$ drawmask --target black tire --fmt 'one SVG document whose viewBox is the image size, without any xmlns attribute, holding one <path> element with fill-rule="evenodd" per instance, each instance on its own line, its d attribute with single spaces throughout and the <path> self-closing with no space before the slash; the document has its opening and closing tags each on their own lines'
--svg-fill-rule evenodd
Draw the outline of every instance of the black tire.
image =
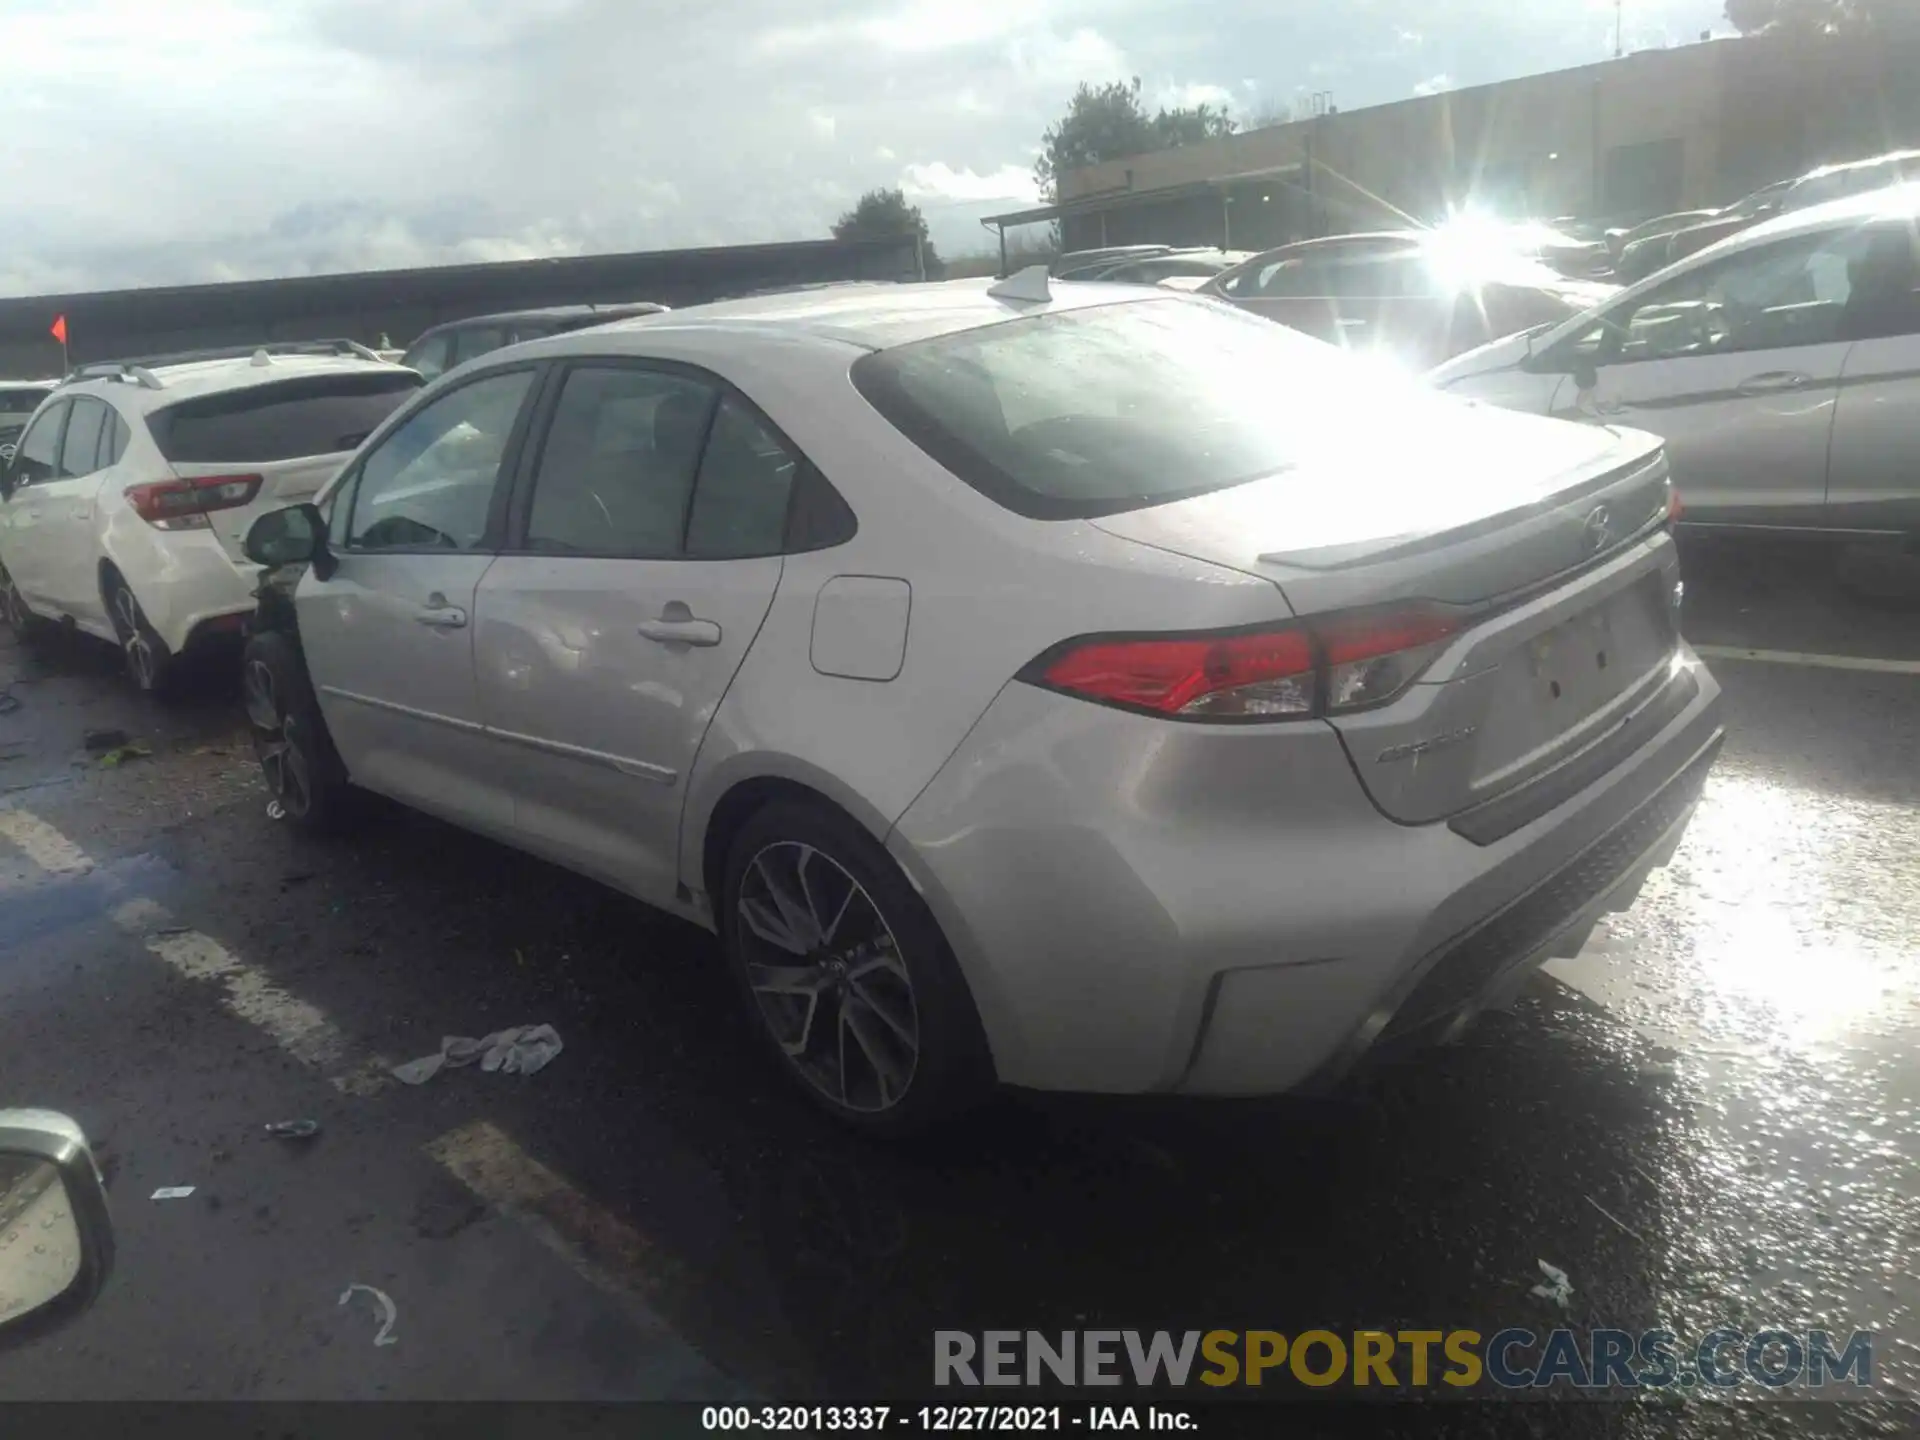
<svg viewBox="0 0 1920 1440">
<path fill-rule="evenodd" d="M 826 805 L 783 799 L 751 816 L 732 841 L 716 912 L 723 949 L 752 1026 L 782 1072 L 808 1097 L 849 1128 L 884 1138 L 903 1138 L 951 1118 L 988 1095 L 994 1080 L 990 1055 L 969 988 L 931 913 L 882 847 L 857 822 Z M 832 919 L 832 945 L 818 944 L 819 922 L 796 918 L 772 899 L 776 883 L 790 902 L 800 884 L 805 908 Z M 767 926 L 778 926 L 792 942 L 795 929 L 810 928 L 815 942 L 806 951 L 768 939 Z M 742 899 L 759 921 L 749 925 Z"/>
<path fill-rule="evenodd" d="M 298 644 L 287 634 L 270 631 L 251 636 L 242 655 L 242 682 L 249 729 L 268 789 L 279 808 L 279 817 L 298 831 L 311 834 L 337 833 L 354 819 L 356 795 L 321 715 Z"/>
<path fill-rule="evenodd" d="M 3 565 L 0 565 L 0 617 L 20 644 L 32 644 L 45 639 L 55 627 L 31 611 Z"/>
<path fill-rule="evenodd" d="M 127 674 L 140 692 L 162 699 L 170 698 L 176 691 L 180 668 L 178 659 L 150 624 L 126 580 L 115 571 L 108 570 L 104 577 L 104 587 L 109 617 L 117 636 Z"/>
</svg>

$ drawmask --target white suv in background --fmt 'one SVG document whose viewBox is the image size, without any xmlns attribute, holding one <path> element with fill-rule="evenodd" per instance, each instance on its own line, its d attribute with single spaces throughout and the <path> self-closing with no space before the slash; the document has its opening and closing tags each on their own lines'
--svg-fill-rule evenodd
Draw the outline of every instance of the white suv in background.
<svg viewBox="0 0 1920 1440">
<path fill-rule="evenodd" d="M 130 676 L 143 691 L 166 689 L 178 657 L 223 635 L 237 636 L 253 608 L 256 568 L 244 559 L 240 543 L 257 514 L 312 497 L 378 423 L 424 383 L 417 372 L 386 362 L 352 341 L 280 343 L 80 366 L 39 405 L 0 484 L 0 610 L 23 639 L 47 620 L 65 623 L 121 647 Z"/>
</svg>

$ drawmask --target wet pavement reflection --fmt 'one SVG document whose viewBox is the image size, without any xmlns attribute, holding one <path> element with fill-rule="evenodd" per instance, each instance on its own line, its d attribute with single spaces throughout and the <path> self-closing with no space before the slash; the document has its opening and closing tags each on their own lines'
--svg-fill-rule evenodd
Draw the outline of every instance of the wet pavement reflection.
<svg viewBox="0 0 1920 1440">
<path fill-rule="evenodd" d="M 110 775 L 71 764 L 74 732 L 108 718 L 154 736 L 156 725 L 98 675 L 54 668 L 17 692 L 33 811 L 111 861 L 82 886 L 10 897 L 0 912 L 0 1002 L 33 1009 L 65 1042 L 33 1078 L 34 1099 L 83 1110 L 109 1101 L 82 1045 L 113 1043 L 88 1001 L 141 961 L 75 958 L 70 930 L 124 881 L 253 960 L 372 1053 L 399 1059 L 510 1024 L 552 1022 L 567 1042 L 562 1058 L 533 1078 L 481 1085 L 471 1075 L 327 1111 L 328 1135 L 400 1154 L 482 1114 L 639 1237 L 634 1270 L 646 1301 L 724 1373 L 781 1399 L 923 1395 L 937 1329 L 1430 1329 L 1574 1326 L 1875 1330 L 1883 1390 L 1870 1402 L 1743 1413 L 1681 1400 L 1686 1434 L 1915 1434 L 1897 1393 L 1920 1394 L 1920 677 L 1721 664 L 1732 735 L 1681 852 L 1636 904 L 1455 1045 L 1365 1073 L 1331 1099 L 1222 1103 L 1011 1096 L 930 1140 L 886 1149 L 842 1135 L 781 1086 L 754 1051 L 706 936 L 594 885 L 427 819 L 389 808 L 351 844 L 300 844 L 271 821 L 230 718 L 167 719 L 152 762 Z M 1763 645 L 1770 636 L 1738 629 L 1741 614 L 1821 604 L 1837 643 L 1876 633 L 1884 612 L 1847 610 L 1831 593 L 1742 595 L 1737 575 L 1708 594 L 1722 644 Z M 256 1064 L 181 1008 L 167 1010 L 168 1041 L 226 1104 Z M 1670 1434 L 1668 1408 L 1540 1406 L 1524 1434 Z M 123 1285 L 164 1289 L 174 1261 L 154 1248 L 123 1247 Z M 415 1245 L 443 1244 L 445 1197 L 420 1178 Z M 1533 1294 L 1543 1260 L 1569 1276 L 1567 1306 Z M 95 1354 L 147 1342 L 103 1315 Z M 189 1150 L 198 1132 L 192 1111 L 167 1117 Z M 528 1317 L 526 1353 L 545 1355 L 538 1316 Z M 0 893 L 20 881 L 0 848 Z M 0 1061 L 10 1093 L 27 1081 Z"/>
</svg>

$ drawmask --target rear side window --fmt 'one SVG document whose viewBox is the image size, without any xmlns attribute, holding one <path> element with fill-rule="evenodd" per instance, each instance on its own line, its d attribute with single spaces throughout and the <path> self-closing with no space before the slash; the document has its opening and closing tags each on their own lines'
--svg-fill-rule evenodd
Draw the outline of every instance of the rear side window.
<svg viewBox="0 0 1920 1440">
<path fill-rule="evenodd" d="M 64 478 L 79 478 L 96 471 L 98 447 L 103 428 L 110 428 L 110 413 L 105 403 L 90 397 L 79 397 L 74 401 L 62 449 L 60 472 Z"/>
<path fill-rule="evenodd" d="M 632 368 L 579 367 L 568 372 L 540 457 L 527 525 L 526 547 L 539 553 L 643 559 L 679 555 L 689 502 L 718 396 L 711 387 L 677 374 Z"/>
<path fill-rule="evenodd" d="M 431 380 L 449 368 L 450 336 L 440 333 L 420 341 L 403 356 L 401 364 L 420 372 L 424 378 Z"/>
<path fill-rule="evenodd" d="M 948 470 L 1001 505 L 1034 518 L 1088 517 L 1142 508 L 1251 481 L 1290 468 L 1337 428 L 1383 412 L 1383 383 L 1331 348 L 1247 312 L 1172 297 L 1056 312 L 920 341 L 860 357 L 850 370 L 855 385 L 880 414 Z"/>
<path fill-rule="evenodd" d="M 26 388 L 14 389 L 0 387 L 0 426 L 12 425 L 22 426 L 48 394 L 47 390 Z"/>
<path fill-rule="evenodd" d="M 506 333 L 500 326 L 487 326 L 461 329 L 455 332 L 453 362 L 457 365 L 499 349 L 509 342 Z"/>
<path fill-rule="evenodd" d="M 399 370 L 304 377 L 243 388 L 182 402 L 148 415 L 146 424 L 168 462 L 193 464 L 264 463 L 351 451 L 422 384 L 419 376 Z"/>
</svg>

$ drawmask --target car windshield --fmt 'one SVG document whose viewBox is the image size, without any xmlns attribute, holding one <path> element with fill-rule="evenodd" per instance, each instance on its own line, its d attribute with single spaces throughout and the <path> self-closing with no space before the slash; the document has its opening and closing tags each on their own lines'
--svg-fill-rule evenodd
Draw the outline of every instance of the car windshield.
<svg viewBox="0 0 1920 1440">
<path fill-rule="evenodd" d="M 1167 298 L 1056 312 L 904 345 L 864 357 L 853 365 L 854 383 L 879 412 L 947 469 L 1011 510 L 1038 518 L 1084 517 L 1135 509 L 1251 481 L 1287 468 L 1299 458 L 1304 432 L 1321 430 L 1330 415 L 1349 413 L 1362 396 L 1372 405 L 1395 393 L 1393 375 L 1267 321 L 1209 302 Z M 1276 403 L 1276 377 L 1284 374 L 1286 403 Z M 1408 381 L 1404 400 L 1414 404 L 1418 393 Z"/>
</svg>

